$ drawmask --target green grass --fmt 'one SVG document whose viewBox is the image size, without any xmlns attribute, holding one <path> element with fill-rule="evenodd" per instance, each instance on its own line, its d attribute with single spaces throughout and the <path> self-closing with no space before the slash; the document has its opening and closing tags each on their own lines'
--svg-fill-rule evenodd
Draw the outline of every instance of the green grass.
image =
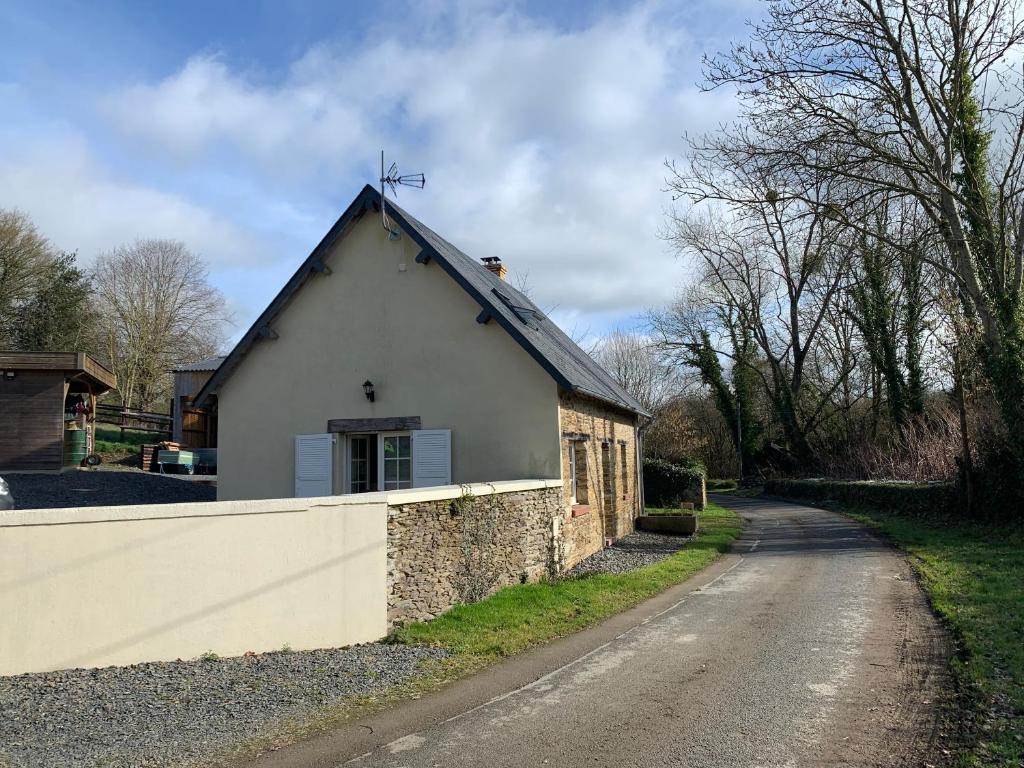
<svg viewBox="0 0 1024 768">
<path fill-rule="evenodd" d="M 433 621 L 412 624 L 397 631 L 392 639 L 398 642 L 428 644 L 445 648 L 454 654 L 456 666 L 473 669 L 521 652 L 531 647 L 580 630 L 639 603 L 705 568 L 726 551 L 740 534 L 740 521 L 733 512 L 713 505 L 700 515 L 700 532 L 678 553 L 650 566 L 624 574 L 601 574 L 579 579 L 567 579 L 507 587 L 481 602 L 456 607 Z"/>
<path fill-rule="evenodd" d="M 936 611 L 951 628 L 961 651 L 952 663 L 952 671 L 962 697 L 973 710 L 974 720 L 963 737 L 956 763 L 962 766 L 1001 766 L 1024 765 L 1024 527 L 996 527 L 967 523 L 929 522 L 858 508 L 849 514 L 876 529 L 907 552 Z"/>
<path fill-rule="evenodd" d="M 223 755 L 209 760 L 213 766 L 233 766 L 256 755 L 325 732 L 355 718 L 364 717 L 410 699 L 416 699 L 448 683 L 528 649 L 585 628 L 633 606 L 700 571 L 726 552 L 742 531 L 740 520 L 733 512 L 711 504 L 701 515 L 699 532 L 680 552 L 648 567 L 624 574 L 609 574 L 506 587 L 483 601 L 454 608 L 433 621 L 411 624 L 390 635 L 390 642 L 427 644 L 447 649 L 451 655 L 440 662 L 424 662 L 416 676 L 382 693 L 348 698 L 314 713 L 264 731 L 259 737 L 228 748 Z"/>
<path fill-rule="evenodd" d="M 155 433 L 126 429 L 122 441 L 120 428 L 116 427 L 96 427 L 96 452 L 101 454 L 120 455 L 137 454 L 141 445 L 156 443 L 163 439 L 162 435 Z"/>
<path fill-rule="evenodd" d="M 645 510 L 645 515 L 654 515 L 652 516 L 667 515 L 697 514 L 703 516 L 704 513 L 697 510 L 683 509 L 681 507 L 677 508 L 665 508 L 647 507 Z"/>
</svg>

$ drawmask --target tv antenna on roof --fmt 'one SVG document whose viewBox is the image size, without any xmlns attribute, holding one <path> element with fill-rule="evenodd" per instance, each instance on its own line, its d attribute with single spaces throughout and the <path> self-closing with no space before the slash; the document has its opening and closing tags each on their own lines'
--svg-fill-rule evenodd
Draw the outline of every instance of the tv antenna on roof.
<svg viewBox="0 0 1024 768">
<path fill-rule="evenodd" d="M 399 185 L 423 189 L 425 185 L 425 177 L 423 173 L 403 175 L 399 175 L 397 164 L 393 162 L 385 174 L 384 151 L 381 150 L 381 174 L 380 178 L 381 188 L 381 207 L 383 228 L 388 232 L 389 239 L 394 240 L 399 238 L 399 231 L 392 227 L 388 219 L 385 208 L 385 187 L 389 188 L 393 194 L 397 197 Z"/>
</svg>

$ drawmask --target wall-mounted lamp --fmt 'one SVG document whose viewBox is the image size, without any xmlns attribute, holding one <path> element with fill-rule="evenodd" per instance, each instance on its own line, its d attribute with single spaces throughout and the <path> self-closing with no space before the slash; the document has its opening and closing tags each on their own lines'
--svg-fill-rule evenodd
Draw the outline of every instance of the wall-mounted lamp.
<svg viewBox="0 0 1024 768">
<path fill-rule="evenodd" d="M 8 380 L 13 380 L 16 375 L 15 371 L 11 370 L 6 370 L 8 371 L 4 371 L 4 378 Z"/>
<path fill-rule="evenodd" d="M 364 393 L 368 401 L 373 402 L 375 401 L 375 395 L 374 386 L 371 381 L 368 380 L 363 383 L 363 387 Z"/>
</svg>

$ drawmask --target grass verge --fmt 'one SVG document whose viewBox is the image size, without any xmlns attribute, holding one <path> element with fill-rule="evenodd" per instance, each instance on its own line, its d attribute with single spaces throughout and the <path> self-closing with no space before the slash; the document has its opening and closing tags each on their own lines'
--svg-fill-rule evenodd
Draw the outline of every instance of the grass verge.
<svg viewBox="0 0 1024 768">
<path fill-rule="evenodd" d="M 388 642 L 426 644 L 445 648 L 451 655 L 442 661 L 429 663 L 420 675 L 382 694 L 349 699 L 325 709 L 312 718 L 282 724 L 275 732 L 237 747 L 214 763 L 222 765 L 322 733 L 359 717 L 364 717 L 410 699 L 418 698 L 447 684 L 528 649 L 587 628 L 614 614 L 626 610 L 699 572 L 724 554 L 741 534 L 741 521 L 734 512 L 710 503 L 701 515 L 699 532 L 678 553 L 644 568 L 621 574 L 600 574 L 577 579 L 562 579 L 508 587 L 479 602 L 456 607 L 432 621 L 411 624 L 392 633 Z"/>
<path fill-rule="evenodd" d="M 971 719 L 960 718 L 965 728 L 955 759 L 958 766 L 1024 766 L 1024 527 L 998 527 L 967 522 L 926 521 L 860 508 L 844 508 L 848 514 L 875 529 L 907 553 L 935 610 L 955 634 L 959 653 L 952 663 L 952 672 L 963 702 L 971 709 Z"/>
<path fill-rule="evenodd" d="M 712 504 L 701 514 L 698 534 L 678 553 L 644 568 L 621 574 L 601 574 L 579 579 L 565 579 L 508 587 L 480 602 L 456 607 L 433 621 L 412 624 L 397 631 L 392 638 L 397 642 L 421 643 L 442 647 L 474 668 L 521 652 L 531 647 L 580 630 L 614 614 L 629 608 L 700 571 L 727 550 L 739 535 L 742 526 L 735 513 Z"/>
</svg>

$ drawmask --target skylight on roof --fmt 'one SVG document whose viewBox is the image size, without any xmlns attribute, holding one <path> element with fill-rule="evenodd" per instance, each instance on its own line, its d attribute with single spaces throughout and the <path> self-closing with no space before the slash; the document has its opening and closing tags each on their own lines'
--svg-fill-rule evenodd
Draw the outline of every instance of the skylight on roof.
<svg viewBox="0 0 1024 768">
<path fill-rule="evenodd" d="M 492 289 L 492 291 L 517 317 L 521 322 L 535 328 L 544 317 L 540 312 L 533 308 L 518 304 L 508 295 L 497 289 Z"/>
</svg>

